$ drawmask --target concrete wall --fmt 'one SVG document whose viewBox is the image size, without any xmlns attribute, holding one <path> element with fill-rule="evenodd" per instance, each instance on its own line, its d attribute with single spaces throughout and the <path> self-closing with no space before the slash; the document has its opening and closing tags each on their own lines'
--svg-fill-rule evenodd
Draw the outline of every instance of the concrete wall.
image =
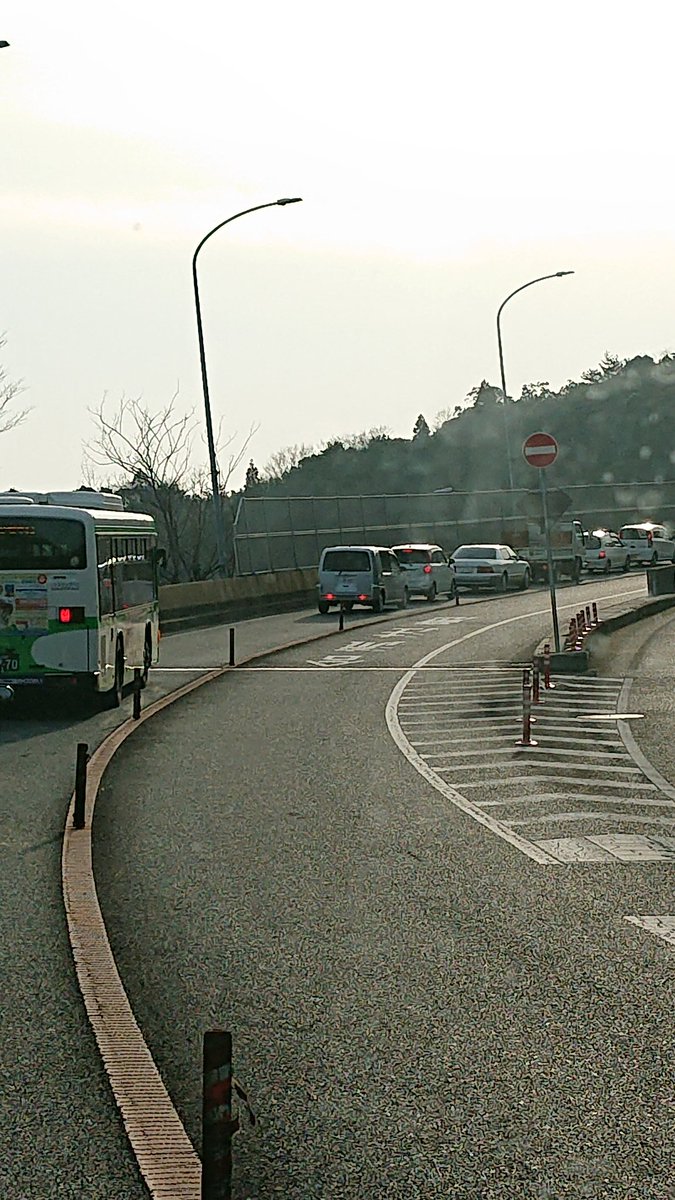
<svg viewBox="0 0 675 1200">
<path fill-rule="evenodd" d="M 159 595 L 161 627 L 165 632 L 194 626 L 212 624 L 312 604 L 316 598 L 317 572 L 315 568 L 224 579 L 161 586 Z"/>
</svg>

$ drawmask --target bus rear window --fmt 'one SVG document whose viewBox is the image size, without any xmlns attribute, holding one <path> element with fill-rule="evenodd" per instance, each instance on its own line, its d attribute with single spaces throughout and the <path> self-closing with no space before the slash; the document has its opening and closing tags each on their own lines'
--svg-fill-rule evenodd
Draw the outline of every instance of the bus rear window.
<svg viewBox="0 0 675 1200">
<path fill-rule="evenodd" d="M 83 569 L 86 565 L 85 528 L 80 521 L 65 519 L 0 517 L 0 570 L 33 571 Z"/>
</svg>

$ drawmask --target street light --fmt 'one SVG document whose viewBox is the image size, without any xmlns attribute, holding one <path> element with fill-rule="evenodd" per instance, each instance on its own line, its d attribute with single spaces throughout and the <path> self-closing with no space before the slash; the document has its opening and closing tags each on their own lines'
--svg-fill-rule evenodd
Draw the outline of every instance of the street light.
<svg viewBox="0 0 675 1200">
<path fill-rule="evenodd" d="M 502 311 L 509 300 L 522 291 L 540 282 L 573 274 L 575 271 L 558 271 L 558 272 L 534 279 L 522 285 L 509 294 L 499 307 L 497 314 L 497 332 L 503 402 L 504 431 L 508 470 L 509 488 L 513 492 L 513 478 L 508 423 L 506 415 L 506 409 L 507 397 L 500 320 Z"/>
<path fill-rule="evenodd" d="M 267 207 L 280 206 L 301 202 L 301 198 L 284 198 L 244 210 L 219 223 L 202 238 L 194 253 L 192 267 L 201 370 L 206 420 L 207 436 L 214 514 L 214 520 L 217 556 L 217 574 L 224 577 L 226 569 L 226 553 L 225 534 L 221 502 L 217 462 L 207 376 L 204 342 L 197 274 L 197 259 L 199 252 L 209 238 L 225 225 L 240 217 Z"/>
</svg>

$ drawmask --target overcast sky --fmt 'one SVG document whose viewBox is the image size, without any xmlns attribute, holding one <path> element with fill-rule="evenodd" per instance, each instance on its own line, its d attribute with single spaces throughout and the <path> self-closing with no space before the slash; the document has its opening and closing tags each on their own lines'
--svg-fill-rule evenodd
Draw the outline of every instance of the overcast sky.
<svg viewBox="0 0 675 1200">
<path fill-rule="evenodd" d="M 0 34 L 11 46 L 0 51 L 2 161 L 0 327 L 8 337 L 1 361 L 11 378 L 24 380 L 27 422 L 0 437 L 0 488 L 60 488 L 81 483 L 82 445 L 94 429 L 87 408 L 128 395 L 160 409 L 178 387 L 180 407 L 203 414 L 191 268 L 193 249 L 211 227 L 242 209 L 284 196 L 303 196 L 303 204 L 249 214 L 217 233 L 200 254 L 200 286 L 214 417 L 230 435 L 260 423 L 249 452 L 260 466 L 279 448 L 383 425 L 407 437 L 420 410 L 432 421 L 437 411 L 458 404 L 483 378 L 499 383 L 495 317 L 501 299 L 529 278 L 566 268 L 576 274 L 533 287 L 508 304 L 502 324 L 508 391 L 517 397 L 524 382 L 547 380 L 556 388 L 611 351 L 625 357 L 675 350 L 675 205 L 673 201 L 672 6 L 665 3 L 490 3 L 281 0 L 234 4 L 207 2 L 2 0 Z M 205 459 L 205 447 L 197 436 L 194 460 Z"/>
</svg>

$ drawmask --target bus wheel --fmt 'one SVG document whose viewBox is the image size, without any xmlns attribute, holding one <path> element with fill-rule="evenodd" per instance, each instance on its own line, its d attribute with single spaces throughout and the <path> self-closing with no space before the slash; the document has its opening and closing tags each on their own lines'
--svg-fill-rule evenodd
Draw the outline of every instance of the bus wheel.
<svg viewBox="0 0 675 1200">
<path fill-rule="evenodd" d="M 143 657 L 143 664 L 141 676 L 141 687 L 143 688 L 147 685 L 152 659 L 152 640 L 150 630 L 146 628 Z"/>
</svg>

